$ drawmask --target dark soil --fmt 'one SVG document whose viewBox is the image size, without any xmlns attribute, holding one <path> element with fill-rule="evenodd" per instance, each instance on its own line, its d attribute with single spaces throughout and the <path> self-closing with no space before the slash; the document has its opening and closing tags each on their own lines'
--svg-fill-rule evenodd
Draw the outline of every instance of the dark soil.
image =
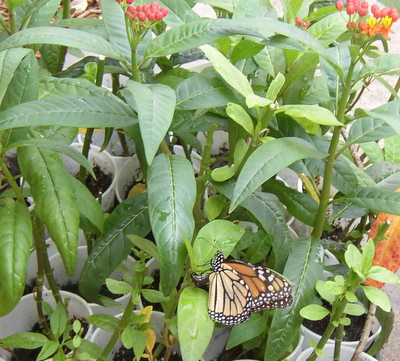
<svg viewBox="0 0 400 361">
<path fill-rule="evenodd" d="M 366 320 L 367 314 L 360 315 L 362 316 L 358 316 L 346 315 L 351 321 L 350 325 L 344 327 L 344 341 L 358 341 L 361 337 L 363 329 Z M 312 321 L 304 319 L 303 321 L 303 325 L 317 334 L 322 335 L 329 323 L 329 315 L 323 319 L 319 321 Z M 334 333 L 330 338 L 334 339 L 335 335 Z"/>
<path fill-rule="evenodd" d="M 86 181 L 85 183 L 87 187 L 90 191 L 94 197 L 98 197 L 100 193 L 103 193 L 108 189 L 112 182 L 112 175 L 110 174 L 104 174 L 101 170 L 99 166 L 95 165 L 93 168 L 94 172 L 96 176 L 96 181 L 87 171 L 86 174 Z"/>
<path fill-rule="evenodd" d="M 41 350 L 41 348 L 31 349 L 15 348 L 12 353 L 11 361 L 36 361 L 37 357 Z M 78 319 L 81 323 L 84 330 L 82 334 L 82 338 L 86 335 L 89 325 L 89 323 L 84 319 Z M 38 322 L 32 327 L 31 332 L 43 333 L 43 329 L 40 323 Z M 71 325 L 75 320 L 76 318 L 72 318 L 70 321 Z M 47 322 L 49 317 L 46 316 Z M 73 331 L 71 335 L 73 337 Z M 65 351 L 68 352 L 68 350 Z"/>
<path fill-rule="evenodd" d="M 127 349 L 123 347 L 121 347 L 118 351 L 113 357 L 113 361 L 130 361 L 134 360 L 134 354 L 132 349 Z M 182 361 L 182 359 L 180 355 L 176 353 L 174 353 L 170 356 L 169 360 L 172 361 Z M 140 360 L 149 360 L 145 358 L 144 358 L 140 358 Z M 154 350 L 156 349 L 158 344 L 156 344 L 154 348 Z M 160 358 L 161 361 L 165 358 L 161 357 Z"/>
<path fill-rule="evenodd" d="M 223 353 L 219 356 L 217 360 L 220 361 L 230 361 L 239 359 L 243 359 L 256 360 L 258 356 L 251 350 L 247 351 L 243 351 L 242 346 L 238 346 L 231 349 L 223 351 Z"/>
</svg>

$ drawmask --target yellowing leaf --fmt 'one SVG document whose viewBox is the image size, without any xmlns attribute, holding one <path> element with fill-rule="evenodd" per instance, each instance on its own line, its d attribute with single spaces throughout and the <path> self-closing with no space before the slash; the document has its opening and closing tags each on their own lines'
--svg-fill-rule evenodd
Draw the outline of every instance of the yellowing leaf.
<svg viewBox="0 0 400 361">
<path fill-rule="evenodd" d="M 145 318 L 140 324 L 149 323 L 151 318 L 152 310 L 153 312 L 153 308 L 152 306 L 148 306 L 137 312 L 137 315 L 143 315 L 147 316 Z"/>
</svg>

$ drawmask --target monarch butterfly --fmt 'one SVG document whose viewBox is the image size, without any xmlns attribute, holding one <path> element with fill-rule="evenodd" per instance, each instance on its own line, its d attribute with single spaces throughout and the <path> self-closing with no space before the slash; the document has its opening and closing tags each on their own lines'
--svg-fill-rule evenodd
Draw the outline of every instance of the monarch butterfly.
<svg viewBox="0 0 400 361">
<path fill-rule="evenodd" d="M 205 285 L 209 280 L 209 289 L 208 312 L 210 318 L 217 322 L 227 325 L 231 325 L 244 322 L 250 317 L 251 313 L 265 309 L 282 308 L 290 306 L 292 302 L 291 287 L 288 281 L 280 275 L 272 270 L 235 260 L 225 260 L 222 252 L 218 251 L 211 263 L 211 273 L 206 275 L 191 274 L 192 279 L 194 283 L 200 286 Z"/>
</svg>

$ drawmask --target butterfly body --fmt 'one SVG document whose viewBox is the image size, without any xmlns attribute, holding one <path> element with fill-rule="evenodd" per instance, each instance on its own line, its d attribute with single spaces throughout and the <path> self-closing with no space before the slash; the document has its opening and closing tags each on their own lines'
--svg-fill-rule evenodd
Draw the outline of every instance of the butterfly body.
<svg viewBox="0 0 400 361">
<path fill-rule="evenodd" d="M 217 322 L 227 325 L 231 325 L 244 322 L 250 317 L 251 313 L 268 308 L 281 308 L 289 306 L 292 302 L 291 287 L 287 280 L 272 270 L 235 260 L 225 260 L 222 253 L 219 250 L 211 263 L 211 273 L 205 276 L 191 275 L 194 282 L 199 285 L 203 285 L 209 280 L 209 291 L 208 312 L 211 319 Z"/>
</svg>

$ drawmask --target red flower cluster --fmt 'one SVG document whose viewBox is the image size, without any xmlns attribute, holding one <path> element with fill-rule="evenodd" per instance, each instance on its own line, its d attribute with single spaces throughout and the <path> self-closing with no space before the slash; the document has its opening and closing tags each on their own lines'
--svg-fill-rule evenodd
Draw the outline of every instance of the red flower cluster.
<svg viewBox="0 0 400 361">
<path fill-rule="evenodd" d="M 386 7 L 382 8 L 375 4 L 371 6 L 371 12 L 373 16 L 371 16 L 364 21 L 360 21 L 360 18 L 369 14 L 369 5 L 367 1 L 353 0 L 348 0 L 347 2 L 346 13 L 350 16 L 350 20 L 347 25 L 348 29 L 354 30 L 359 29 L 363 35 L 375 36 L 381 33 L 383 38 L 387 39 L 390 33 L 394 33 L 391 29 L 391 25 L 398 20 L 399 16 L 398 10 L 395 8 L 390 8 Z M 335 4 L 336 8 L 340 11 L 344 10 L 345 4 L 341 1 L 337 1 Z M 357 14 L 359 18 L 354 18 Z"/>
<path fill-rule="evenodd" d="M 299 16 L 296 16 L 295 19 L 297 25 L 301 27 L 305 28 L 309 27 L 311 23 L 310 21 L 306 21 L 306 22 L 302 20 Z"/>
<path fill-rule="evenodd" d="M 168 8 L 159 8 L 159 4 L 156 2 L 152 2 L 150 6 L 148 5 L 137 5 L 136 7 L 130 6 L 127 7 L 126 15 L 133 20 L 137 20 L 144 23 L 147 19 L 150 23 L 155 20 L 162 20 L 168 13 Z M 131 0 L 126 0 L 129 1 Z"/>
</svg>

